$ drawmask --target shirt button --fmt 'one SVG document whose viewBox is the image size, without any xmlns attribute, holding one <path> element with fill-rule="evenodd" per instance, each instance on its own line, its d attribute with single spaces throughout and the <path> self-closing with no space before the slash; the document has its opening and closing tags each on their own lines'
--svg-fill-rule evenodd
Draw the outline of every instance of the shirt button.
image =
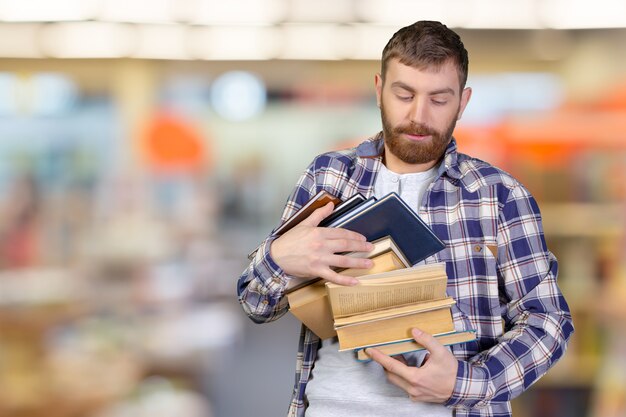
<svg viewBox="0 0 626 417">
<path fill-rule="evenodd" d="M 391 180 L 393 183 L 397 183 L 398 182 L 398 178 L 394 176 L 394 177 L 391 178 Z"/>
<path fill-rule="evenodd" d="M 481 252 L 482 250 L 482 246 L 478 245 L 474 245 L 473 249 L 474 249 L 475 252 Z"/>
<path fill-rule="evenodd" d="M 266 305 L 270 302 L 266 299 L 264 299 L 263 301 L 262 299 L 262 304 Z"/>
</svg>

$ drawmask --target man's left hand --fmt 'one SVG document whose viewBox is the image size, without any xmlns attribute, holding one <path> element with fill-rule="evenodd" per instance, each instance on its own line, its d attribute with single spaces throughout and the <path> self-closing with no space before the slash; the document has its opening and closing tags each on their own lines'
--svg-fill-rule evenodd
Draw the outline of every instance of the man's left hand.
<svg viewBox="0 0 626 417">
<path fill-rule="evenodd" d="M 372 359 L 384 367 L 388 380 L 408 393 L 410 400 L 418 402 L 445 403 L 452 395 L 456 379 L 458 364 L 457 360 L 453 355 L 450 350 L 440 343 L 432 336 L 417 329 L 413 329 L 412 334 L 416 342 L 425 347 L 428 353 L 421 367 L 407 366 L 403 361 L 397 360 L 373 348 L 369 348 L 365 351 Z"/>
</svg>

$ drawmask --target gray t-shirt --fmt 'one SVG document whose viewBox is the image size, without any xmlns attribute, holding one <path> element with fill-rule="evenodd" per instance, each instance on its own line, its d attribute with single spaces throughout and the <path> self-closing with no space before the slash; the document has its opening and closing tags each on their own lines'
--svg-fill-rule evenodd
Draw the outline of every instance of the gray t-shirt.
<svg viewBox="0 0 626 417">
<path fill-rule="evenodd" d="M 356 361 L 353 351 L 339 352 L 337 338 L 332 338 L 322 341 L 312 373 L 311 380 L 307 383 L 306 394 L 309 404 L 305 413 L 306 417 L 334 417 L 357 416 L 386 417 L 414 417 L 418 416 L 441 417 L 452 417 L 451 410 L 439 404 L 411 402 L 406 392 L 387 381 L 384 370 L 378 363 L 372 361 L 365 363 Z M 410 207 L 419 213 L 419 204 L 424 193 L 437 175 L 437 167 L 425 172 L 406 174 L 395 174 L 382 165 L 375 182 L 374 195 L 378 198 L 395 191 Z M 426 351 L 422 351 L 404 355 L 409 365 L 416 366 L 422 363 Z"/>
</svg>

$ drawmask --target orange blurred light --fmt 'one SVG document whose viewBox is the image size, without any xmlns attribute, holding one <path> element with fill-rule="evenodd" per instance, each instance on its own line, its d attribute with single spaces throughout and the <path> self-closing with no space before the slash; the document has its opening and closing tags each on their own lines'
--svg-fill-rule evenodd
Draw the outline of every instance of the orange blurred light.
<svg viewBox="0 0 626 417">
<path fill-rule="evenodd" d="M 204 142 L 200 133 L 192 126 L 184 120 L 174 115 L 165 113 L 158 113 L 147 125 L 142 136 L 143 153 L 147 163 L 152 169 L 169 171 L 173 170 L 194 171 L 206 166 L 207 158 Z"/>
</svg>

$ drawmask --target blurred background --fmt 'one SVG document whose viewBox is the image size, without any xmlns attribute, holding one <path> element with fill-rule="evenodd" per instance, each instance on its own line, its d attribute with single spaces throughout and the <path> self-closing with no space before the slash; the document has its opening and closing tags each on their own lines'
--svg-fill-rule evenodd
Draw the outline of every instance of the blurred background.
<svg viewBox="0 0 626 417">
<path fill-rule="evenodd" d="M 0 0 L 0 417 L 125 417 L 130 416 L 237 417 L 285 415 L 292 387 L 299 323 L 289 315 L 272 324 L 255 325 L 240 311 L 235 292 L 236 279 L 247 264 L 246 256 L 277 224 L 284 203 L 300 173 L 317 153 L 354 145 L 381 129 L 373 84 L 383 46 L 397 29 L 420 19 L 439 19 L 460 33 L 470 54 L 471 102 L 456 132 L 461 150 L 509 170 L 529 188 L 541 205 L 549 247 L 560 258 L 560 284 L 572 308 L 577 331 L 566 356 L 550 373 L 514 403 L 516 417 L 626 416 L 626 243 L 624 239 L 626 203 L 626 3 L 620 0 L 437 0 L 229 0 Z"/>
</svg>

